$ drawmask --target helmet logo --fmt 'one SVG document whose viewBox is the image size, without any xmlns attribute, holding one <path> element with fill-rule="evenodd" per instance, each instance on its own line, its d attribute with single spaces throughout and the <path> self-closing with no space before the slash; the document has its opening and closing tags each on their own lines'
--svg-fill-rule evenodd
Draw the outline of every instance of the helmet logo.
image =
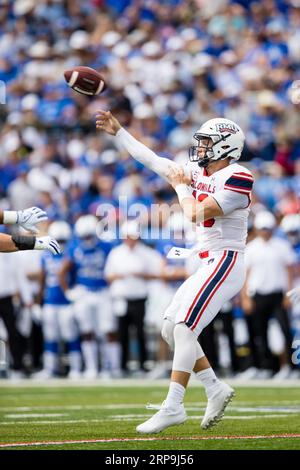
<svg viewBox="0 0 300 470">
<path fill-rule="evenodd" d="M 231 134 L 236 134 L 239 130 L 234 124 L 228 123 L 217 123 L 216 126 L 216 130 L 221 133 L 228 132 Z"/>
</svg>

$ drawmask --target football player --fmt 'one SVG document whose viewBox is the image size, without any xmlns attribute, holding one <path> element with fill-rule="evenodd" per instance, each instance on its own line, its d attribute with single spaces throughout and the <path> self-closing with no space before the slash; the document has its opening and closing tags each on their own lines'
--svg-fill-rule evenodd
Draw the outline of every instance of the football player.
<svg viewBox="0 0 300 470">
<path fill-rule="evenodd" d="M 31 250 L 35 249 L 42 250 L 48 249 L 55 255 L 60 253 L 60 247 L 56 240 L 49 236 L 38 237 L 34 236 L 12 235 L 13 236 L 1 233 L 0 236 L 0 252 L 13 252 L 23 250 Z M 13 224 L 17 225 L 26 230 L 33 233 L 38 233 L 37 224 L 48 219 L 46 212 L 39 208 L 35 207 L 32 207 L 28 209 L 17 211 L 12 211 L 8 210 L 0 211 L 0 224 L 8 225 Z"/>
<path fill-rule="evenodd" d="M 174 355 L 170 386 L 166 399 L 156 414 L 136 428 L 139 433 L 157 433 L 173 425 L 183 423 L 187 418 L 183 403 L 185 392 L 192 370 L 205 387 L 208 400 L 206 411 L 201 424 L 203 429 L 208 429 L 222 418 L 226 407 L 234 395 L 234 390 L 222 381 L 217 378 L 197 340 L 202 331 L 220 311 L 221 307 L 241 290 L 245 279 L 244 254 L 247 232 L 247 221 L 249 213 L 250 195 L 253 183 L 253 176 L 246 168 L 235 162 L 240 158 L 244 144 L 244 133 L 236 123 L 224 118 L 215 118 L 204 123 L 194 135 L 197 144 L 190 148 L 189 157 L 194 166 L 184 168 L 169 159 L 161 158 L 127 132 L 110 112 L 101 110 L 96 117 L 96 127 L 114 136 L 119 147 L 124 148 L 137 160 L 168 180 L 175 190 L 184 214 L 196 224 L 199 240 L 198 250 L 199 262 L 199 269 L 180 286 L 166 311 L 162 332 L 164 338 L 170 345 L 174 345 Z"/>
<path fill-rule="evenodd" d="M 293 345 L 296 344 L 300 337 L 300 263 L 300 214 L 287 214 L 282 220 L 280 226 L 282 230 L 291 244 L 296 257 L 296 263 L 294 267 L 294 288 L 287 294 L 291 302 L 290 317 L 294 341 Z M 298 367 L 294 369 L 290 375 L 290 378 L 300 378 L 300 373 L 299 362 Z"/>
<path fill-rule="evenodd" d="M 60 280 L 62 288 L 67 291 L 67 295 L 74 303 L 75 316 L 78 323 L 81 336 L 81 347 L 85 366 L 84 377 L 89 378 L 96 378 L 98 374 L 98 340 L 102 340 L 102 366 L 110 361 L 111 369 L 115 369 L 115 364 L 119 359 L 119 348 L 112 333 L 115 329 L 107 283 L 104 277 L 104 268 L 107 256 L 111 249 L 111 243 L 100 240 L 97 236 L 97 229 L 98 219 L 92 215 L 84 215 L 79 218 L 74 227 L 75 237 L 67 252 L 60 274 Z M 74 288 L 70 291 L 67 278 L 70 273 L 74 279 Z"/>
<path fill-rule="evenodd" d="M 73 313 L 72 304 L 65 296 L 60 286 L 58 278 L 58 273 L 61 267 L 63 260 L 63 254 L 55 256 L 51 253 L 45 252 L 42 257 L 41 262 L 41 273 L 40 277 L 41 285 L 41 295 L 43 307 L 42 316 L 42 323 L 44 342 L 44 369 L 35 376 L 39 378 L 50 378 L 55 376 L 58 371 L 58 363 L 59 343 L 60 339 L 66 342 L 70 369 L 68 375 L 71 379 L 80 377 L 81 361 L 79 334 Z M 72 234 L 70 226 L 64 221 L 54 221 L 49 228 L 49 235 L 57 240 L 63 250 L 70 240 Z"/>
</svg>

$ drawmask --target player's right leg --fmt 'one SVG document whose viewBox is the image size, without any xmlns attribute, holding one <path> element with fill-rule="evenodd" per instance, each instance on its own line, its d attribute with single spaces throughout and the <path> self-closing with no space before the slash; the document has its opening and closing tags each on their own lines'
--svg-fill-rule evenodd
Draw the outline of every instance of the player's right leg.
<svg viewBox="0 0 300 470">
<path fill-rule="evenodd" d="M 182 299 L 181 309 L 177 315 L 176 322 L 184 321 L 197 338 L 205 327 L 213 320 L 220 310 L 224 303 L 228 301 L 238 293 L 242 287 L 245 279 L 244 258 L 242 253 L 226 250 L 221 253 L 213 253 L 211 258 L 195 273 L 195 284 L 196 290 L 192 289 Z M 234 395 L 233 389 L 229 386 L 218 379 L 200 347 L 198 347 L 197 360 L 194 369 L 197 377 L 204 385 L 208 401 L 206 412 L 201 424 L 202 429 L 208 429 L 219 421 L 223 416 L 225 408 Z"/>
<path fill-rule="evenodd" d="M 182 300 L 186 292 L 188 292 L 193 288 L 194 284 L 194 275 L 192 275 L 182 283 L 175 293 L 173 298 L 171 302 L 165 311 L 164 316 L 161 332 L 161 336 L 166 342 L 169 346 L 173 352 L 175 347 L 174 336 L 174 332 L 175 322 L 177 314 L 180 310 L 182 305 Z"/>
<path fill-rule="evenodd" d="M 43 370 L 34 375 L 35 378 L 49 378 L 54 377 L 57 372 L 58 364 L 58 353 L 59 335 L 59 331 L 57 309 L 55 305 L 45 304 L 42 311 L 42 328 L 44 340 L 43 366 Z"/>
<path fill-rule="evenodd" d="M 81 346 L 85 370 L 83 374 L 85 378 L 96 378 L 98 374 L 98 347 L 94 321 L 95 316 L 94 312 L 95 308 L 93 300 L 87 291 L 82 299 L 78 300 L 74 305 L 74 311 L 76 320 L 78 324 L 81 338 Z"/>
<path fill-rule="evenodd" d="M 158 433 L 171 426 L 183 423 L 187 418 L 183 403 L 184 394 L 192 371 L 196 361 L 197 345 L 197 339 L 193 333 L 183 324 L 175 326 L 174 320 L 177 312 L 181 305 L 181 299 L 185 291 L 190 289 L 193 282 L 193 276 L 190 276 L 180 287 L 176 292 L 172 301 L 165 313 L 162 329 L 162 337 L 169 345 L 172 350 L 175 350 L 174 355 L 171 380 L 169 391 L 165 400 L 157 413 L 136 428 L 137 432 L 142 433 Z"/>
<path fill-rule="evenodd" d="M 67 347 L 69 366 L 69 370 L 68 377 L 72 379 L 78 379 L 81 375 L 81 355 L 79 333 L 78 327 L 75 320 L 73 306 L 71 305 L 58 306 L 59 312 L 58 320 L 62 339 L 65 341 Z"/>
<path fill-rule="evenodd" d="M 100 340 L 101 362 L 101 368 L 100 377 L 105 378 L 109 378 L 111 377 L 116 378 L 121 377 L 120 360 L 120 347 L 117 330 L 118 328 L 116 316 L 114 314 L 113 307 L 110 295 L 109 290 L 105 288 L 94 294 L 95 304 L 95 309 L 97 328 L 97 335 Z"/>
</svg>

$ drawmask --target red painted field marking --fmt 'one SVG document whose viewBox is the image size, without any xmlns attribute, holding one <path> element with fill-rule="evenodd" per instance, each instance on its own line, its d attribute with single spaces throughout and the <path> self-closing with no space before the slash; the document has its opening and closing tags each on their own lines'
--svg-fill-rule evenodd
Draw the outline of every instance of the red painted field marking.
<svg viewBox="0 0 300 470">
<path fill-rule="evenodd" d="M 0 448 L 11 447 L 22 447 L 33 446 L 54 445 L 78 444 L 101 443 L 124 442 L 136 442 L 159 441 L 183 441 L 228 440 L 235 440 L 258 439 L 279 439 L 296 438 L 300 438 L 300 434 L 278 434 L 280 435 L 236 436 L 209 436 L 187 437 L 148 437 L 126 438 L 114 438 L 102 439 L 80 440 L 56 441 L 46 441 L 30 442 L 8 443 L 0 443 Z"/>
</svg>

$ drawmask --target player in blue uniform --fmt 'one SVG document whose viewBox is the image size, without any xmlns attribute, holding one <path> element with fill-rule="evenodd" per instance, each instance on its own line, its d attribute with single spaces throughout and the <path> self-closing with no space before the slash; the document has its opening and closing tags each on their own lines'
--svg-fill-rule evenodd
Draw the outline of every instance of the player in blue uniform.
<svg viewBox="0 0 300 470">
<path fill-rule="evenodd" d="M 75 320 L 72 306 L 69 300 L 65 297 L 64 293 L 59 284 L 58 273 L 61 267 L 64 255 L 60 254 L 55 256 L 49 252 L 44 252 L 41 260 L 41 296 L 43 305 L 42 324 L 44 340 L 44 369 L 37 376 L 40 378 L 49 378 L 55 376 L 58 370 L 58 364 L 59 342 L 61 339 L 66 342 L 67 346 L 70 370 L 69 369 L 69 378 L 76 378 L 80 377 L 81 357 L 78 329 Z M 64 249 L 71 236 L 71 230 L 69 225 L 63 221 L 52 222 L 49 228 L 49 236 L 56 238 Z"/>
<path fill-rule="evenodd" d="M 88 378 L 95 378 L 98 374 L 98 340 L 101 340 L 101 363 L 103 372 L 109 368 L 113 370 L 118 368 L 119 359 L 118 344 L 113 333 L 116 329 L 113 316 L 108 288 L 103 272 L 107 256 L 112 247 L 111 243 L 103 241 L 97 237 L 97 228 L 98 220 L 93 214 L 79 217 L 75 225 L 75 238 L 69 248 L 60 275 L 61 287 L 66 291 L 66 295 L 74 302 L 74 310 L 81 336 L 81 344 L 85 368 L 84 376 Z M 71 291 L 66 277 L 71 273 L 74 280 L 74 286 Z"/>
<path fill-rule="evenodd" d="M 293 294 L 290 298 L 291 301 L 290 316 L 293 337 L 296 342 L 300 337 L 300 290 L 298 286 L 300 285 L 300 214 L 289 214 L 282 218 L 280 227 L 291 244 L 296 257 L 296 263 L 294 267 L 294 289 L 292 290 Z M 300 367 L 299 365 L 289 374 L 289 378 L 300 378 Z"/>
</svg>

